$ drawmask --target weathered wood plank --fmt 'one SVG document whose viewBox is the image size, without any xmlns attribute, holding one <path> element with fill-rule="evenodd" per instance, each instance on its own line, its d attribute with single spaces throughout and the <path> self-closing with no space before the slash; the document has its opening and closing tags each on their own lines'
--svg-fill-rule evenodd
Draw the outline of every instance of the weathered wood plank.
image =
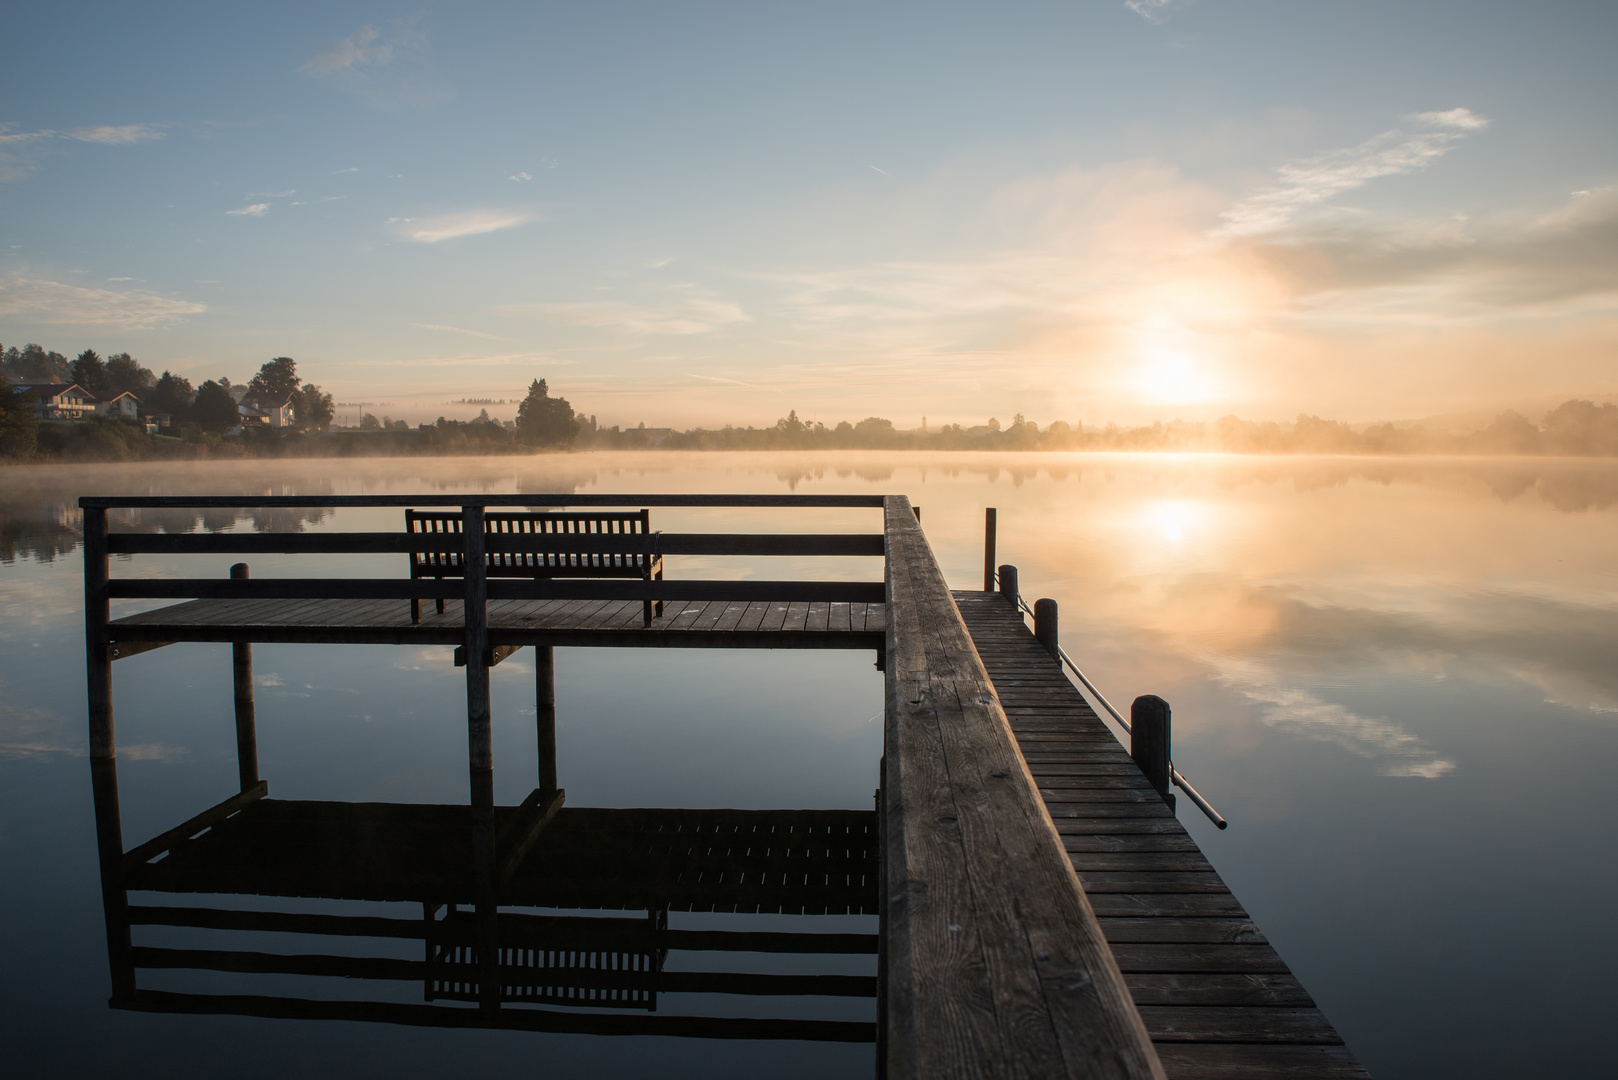
<svg viewBox="0 0 1618 1080">
<path fill-rule="evenodd" d="M 1326 1045 L 1238 1045 L 1212 1043 L 1196 1044 L 1165 1043 L 1158 1048 L 1165 1067 L 1174 1080 L 1369 1080 L 1369 1074 L 1345 1047 Z"/>
<path fill-rule="evenodd" d="M 1137 1006 L 1248 1006 L 1313 1007 L 1314 1003 L 1298 980 L 1290 974 L 1249 973 L 1245 974 L 1211 973 L 1130 973 L 1124 977 Z"/>
<path fill-rule="evenodd" d="M 1316 1008 L 1205 1007 L 1141 1006 L 1140 1012 L 1155 1042 L 1249 1042 L 1341 1044 L 1342 1039 Z"/>
</svg>

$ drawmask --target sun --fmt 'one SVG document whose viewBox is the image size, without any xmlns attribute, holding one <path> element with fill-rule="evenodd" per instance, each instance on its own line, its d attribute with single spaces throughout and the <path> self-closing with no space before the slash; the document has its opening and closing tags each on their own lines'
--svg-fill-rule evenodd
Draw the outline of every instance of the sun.
<svg viewBox="0 0 1618 1080">
<path fill-rule="evenodd" d="M 1148 346 L 1130 375 L 1133 388 L 1144 400 L 1156 404 L 1193 404 L 1210 400 L 1217 396 L 1217 385 L 1209 362 L 1188 351 L 1168 346 Z"/>
</svg>

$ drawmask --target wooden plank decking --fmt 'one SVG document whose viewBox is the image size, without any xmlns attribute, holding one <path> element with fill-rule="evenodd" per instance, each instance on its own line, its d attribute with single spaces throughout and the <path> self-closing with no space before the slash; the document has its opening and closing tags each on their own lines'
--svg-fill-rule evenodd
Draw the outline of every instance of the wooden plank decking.
<svg viewBox="0 0 1618 1080">
<path fill-rule="evenodd" d="M 547 645 L 748 648 L 881 648 L 885 639 L 885 605 L 876 603 L 757 601 L 667 601 L 663 615 L 644 628 L 640 600 L 492 600 L 487 603 L 490 645 Z M 420 624 L 412 623 L 408 599 L 232 599 L 204 598 L 114 619 L 109 628 L 113 642 L 234 641 L 395 644 L 461 644 L 465 634 L 461 600 L 447 600 L 445 613 L 437 615 L 431 602 L 424 604 Z"/>
<path fill-rule="evenodd" d="M 1341 1078 L 1369 1076 L 1125 750 L 1029 630 L 1019 612 L 996 592 L 956 591 L 952 593 L 1020 747 L 1170 1080 L 1257 1080 L 1261 1078 Z"/>
</svg>

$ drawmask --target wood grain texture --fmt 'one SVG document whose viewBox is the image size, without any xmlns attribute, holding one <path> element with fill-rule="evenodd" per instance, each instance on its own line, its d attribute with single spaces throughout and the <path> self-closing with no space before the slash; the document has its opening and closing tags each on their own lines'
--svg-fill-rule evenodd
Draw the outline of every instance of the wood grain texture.
<svg viewBox="0 0 1618 1080">
<path fill-rule="evenodd" d="M 888 591 L 885 759 L 883 792 L 887 952 L 886 1075 L 890 1077 L 1017 1076 L 1158 1077 L 1163 1075 L 1139 1017 L 1017 748 L 1008 722 L 906 498 L 890 497 L 886 509 Z"/>
</svg>

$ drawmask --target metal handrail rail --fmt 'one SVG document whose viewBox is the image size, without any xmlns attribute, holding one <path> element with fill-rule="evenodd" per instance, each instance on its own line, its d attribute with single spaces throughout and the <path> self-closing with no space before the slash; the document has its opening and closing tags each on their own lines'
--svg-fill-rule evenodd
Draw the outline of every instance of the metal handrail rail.
<svg viewBox="0 0 1618 1080">
<path fill-rule="evenodd" d="M 1101 692 L 1094 685 L 1059 644 L 1057 650 L 1058 656 L 1072 672 L 1094 700 L 1104 708 L 1127 734 L 1132 734 L 1132 726 Z M 1169 770 L 1172 783 L 1184 791 L 1193 803 L 1221 830 L 1228 828 L 1228 823 L 1195 788 L 1190 785 L 1174 765 L 1171 757 Z M 1016 598 L 1017 606 L 1030 617 L 1035 617 L 1035 613 L 1018 591 Z M 996 571 L 995 580 L 999 585 L 999 575 Z"/>
</svg>

